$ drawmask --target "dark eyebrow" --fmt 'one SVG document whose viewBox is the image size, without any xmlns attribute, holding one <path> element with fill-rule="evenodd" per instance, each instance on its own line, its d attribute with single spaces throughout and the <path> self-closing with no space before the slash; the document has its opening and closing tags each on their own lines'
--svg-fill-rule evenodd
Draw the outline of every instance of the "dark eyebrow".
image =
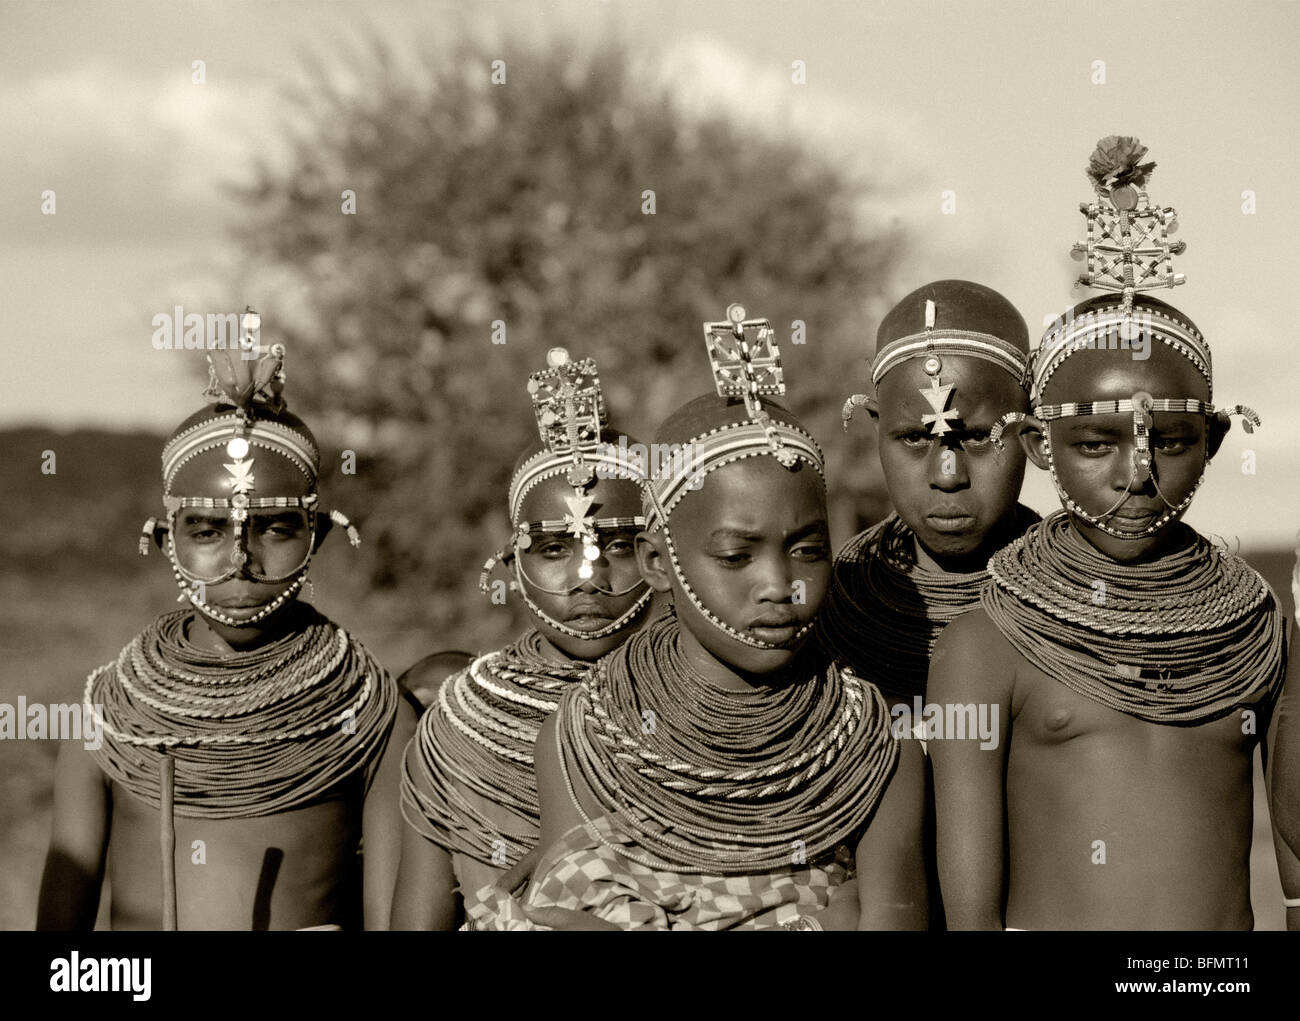
<svg viewBox="0 0 1300 1021">
<path fill-rule="evenodd" d="M 1092 421 L 1078 421 L 1067 425 L 1068 432 L 1074 436 L 1087 433 L 1107 437 L 1117 437 L 1130 434 L 1131 430 L 1121 428 Z"/>
<path fill-rule="evenodd" d="M 829 531 L 828 522 L 824 520 L 817 520 L 812 521 L 791 533 L 786 542 L 794 542 L 808 537 L 814 534 L 819 534 L 829 536 Z"/>
<path fill-rule="evenodd" d="M 726 539 L 730 538 L 750 542 L 757 542 L 762 541 L 763 536 L 757 533 L 745 531 L 741 529 L 723 528 L 715 530 L 709 534 L 708 539 L 713 540 Z"/>
<path fill-rule="evenodd" d="M 182 524 L 187 525 L 195 524 L 214 525 L 221 526 L 230 522 L 227 514 L 219 514 L 197 510 L 186 510 L 182 516 Z"/>
<path fill-rule="evenodd" d="M 256 515 L 256 519 L 262 524 L 289 523 L 301 525 L 303 523 L 303 519 L 300 514 L 290 511 L 283 511 L 272 514 L 260 514 Z"/>
</svg>

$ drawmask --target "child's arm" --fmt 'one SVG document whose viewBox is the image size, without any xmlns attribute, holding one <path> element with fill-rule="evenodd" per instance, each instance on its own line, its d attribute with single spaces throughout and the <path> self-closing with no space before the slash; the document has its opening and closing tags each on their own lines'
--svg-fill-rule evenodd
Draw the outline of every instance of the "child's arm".
<svg viewBox="0 0 1300 1021">
<path fill-rule="evenodd" d="M 393 896 L 390 927 L 396 930 L 448 931 L 456 928 L 459 913 L 456 893 L 457 883 L 450 854 L 401 820 L 401 843 L 400 864 Z M 418 766 L 419 752 L 413 739 L 406 751 L 410 774 L 418 785 L 426 783 Z"/>
<path fill-rule="evenodd" d="M 98 911 L 111 818 L 111 801 L 106 779 L 88 751 L 75 741 L 65 741 L 59 751 L 56 766 L 52 834 L 40 890 L 36 924 L 37 930 L 93 930 Z"/>
<path fill-rule="evenodd" d="M 535 746 L 534 762 L 539 795 L 541 833 L 538 845 L 543 854 L 573 828 L 583 824 L 583 818 L 569 794 L 561 766 L 557 744 L 557 717 L 553 713 L 542 725 Z M 585 807 L 589 815 L 597 814 L 593 800 L 579 777 L 574 777 L 575 789 L 588 803 Z"/>
<path fill-rule="evenodd" d="M 999 723 L 995 747 L 983 750 L 978 735 L 959 740 L 948 734 L 927 743 L 934 776 L 937 865 L 948 929 L 1003 929 L 1004 831 L 1005 827 L 1004 776 L 1011 734 L 1011 696 L 1015 673 L 1012 651 L 982 610 L 974 610 L 948 625 L 938 639 L 932 658 L 927 688 L 927 703 L 936 706 L 989 704 L 991 717 Z"/>
<path fill-rule="evenodd" d="M 1291 632 L 1287 679 L 1282 695 L 1275 708 L 1269 738 L 1272 751 L 1265 758 L 1275 848 L 1284 898 L 1300 900 L 1300 656 L 1296 656 L 1297 629 Z M 1300 905 L 1286 909 L 1288 930 L 1300 931 Z"/>
<path fill-rule="evenodd" d="M 856 850 L 858 877 L 859 929 L 925 929 L 928 925 L 929 906 L 926 876 L 924 831 L 928 797 L 924 756 L 918 741 L 909 738 L 900 740 L 899 762 L 870 823 Z"/>
<path fill-rule="evenodd" d="M 398 705 L 388 743 L 366 798 L 362 820 L 363 842 L 363 903 L 365 929 L 388 929 L 405 827 L 400 808 L 401 759 L 414 732 L 416 720 L 414 709 L 402 698 Z"/>
<path fill-rule="evenodd" d="M 541 815 L 541 834 L 537 850 L 541 853 L 531 854 L 535 871 L 537 864 L 546 869 L 550 860 L 546 852 L 572 828 L 582 824 L 583 820 L 569 793 L 562 771 L 556 742 L 557 728 L 556 715 L 552 714 L 543 724 L 536 742 L 534 759 Z M 551 908 L 525 907 L 524 911 L 530 921 L 549 928 L 576 931 L 620 931 L 620 927 L 588 912 Z M 584 787 L 578 790 L 582 780 L 574 777 L 575 790 L 587 803 L 584 807 L 590 816 L 596 813 L 594 801 Z"/>
</svg>

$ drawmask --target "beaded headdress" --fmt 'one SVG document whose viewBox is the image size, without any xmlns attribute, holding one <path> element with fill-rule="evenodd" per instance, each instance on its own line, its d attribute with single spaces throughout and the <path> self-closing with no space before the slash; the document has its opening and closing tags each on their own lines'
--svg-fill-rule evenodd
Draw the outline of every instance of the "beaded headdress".
<svg viewBox="0 0 1300 1021">
<path fill-rule="evenodd" d="M 803 463 L 813 467 L 824 486 L 824 457 L 814 437 L 792 421 L 787 411 L 779 421 L 763 406 L 762 397 L 783 396 L 785 387 L 779 349 L 768 319 L 748 319 L 742 305 L 729 305 L 725 322 L 704 322 L 704 334 L 718 398 L 722 398 L 707 430 L 684 440 L 679 445 L 683 455 L 671 471 L 653 474 L 643 487 L 643 506 L 648 530 L 663 532 L 672 568 L 684 592 L 704 618 L 728 636 L 751 647 L 767 649 L 784 647 L 754 639 L 725 623 L 702 604 L 681 569 L 669 526 L 670 514 L 688 491 L 700 488 L 708 474 L 735 462 L 758 456 L 770 456 L 792 472 Z M 807 624 L 791 641 L 801 639 L 812 626 Z M 743 401 L 743 410 L 733 406 Z"/>
<path fill-rule="evenodd" d="M 1185 242 L 1170 242 L 1169 235 L 1177 229 L 1177 212 L 1171 207 L 1153 207 L 1144 189 L 1156 163 L 1140 163 L 1149 150 L 1131 136 L 1109 136 L 1098 142 L 1086 172 L 1096 191 L 1096 199 L 1079 205 L 1087 223 L 1087 241 L 1073 245 L 1072 256 L 1087 263 L 1077 283 L 1114 294 L 1112 298 L 1093 298 L 1071 308 L 1048 328 L 1032 358 L 1030 395 L 1032 415 L 1042 423 L 1079 415 L 1131 414 L 1135 440 L 1130 478 L 1125 491 L 1108 511 L 1096 516 L 1088 514 L 1064 491 L 1057 477 L 1049 440 L 1044 432 L 1049 469 L 1061 500 L 1071 512 L 1110 536 L 1136 540 L 1153 534 L 1186 510 L 1205 475 L 1177 506 L 1166 500 L 1155 479 L 1149 436 L 1155 412 L 1201 414 L 1228 424 L 1233 414 L 1240 414 L 1247 433 L 1261 423 L 1258 414 L 1242 404 L 1217 412 L 1213 405 L 1211 349 L 1203 336 L 1187 316 L 1167 304 L 1143 297 L 1142 292 L 1184 284 L 1185 276 L 1172 270 L 1172 258 L 1185 252 Z M 1143 342 L 1165 344 L 1189 360 L 1205 379 L 1210 400 L 1188 397 L 1157 397 L 1140 390 L 1127 399 L 1043 404 L 1047 383 L 1068 357 L 1082 350 L 1139 348 Z M 1120 531 L 1105 522 L 1127 500 L 1133 488 L 1151 481 L 1168 510 L 1141 532 Z M 1003 429 L 1025 418 L 1024 413 L 1010 413 L 993 429 L 991 440 L 1000 447 Z"/>
<path fill-rule="evenodd" d="M 181 594 L 177 601 L 188 600 L 205 615 L 230 626 L 247 626 L 265 619 L 296 595 L 304 582 L 319 530 L 317 483 L 321 457 L 315 440 L 305 423 L 287 411 L 283 396 L 285 348 L 279 343 L 264 348 L 260 341 L 261 319 L 250 307 L 239 318 L 239 344 L 208 350 L 209 383 L 203 394 L 213 406 L 191 416 L 174 431 L 161 452 L 166 522 L 151 518 L 143 525 L 139 548 L 143 556 L 159 531 L 166 532 L 166 548 Z M 260 577 L 250 565 L 244 532 L 250 512 L 295 508 L 306 511 L 311 542 L 304 560 L 288 578 Z M 235 533 L 228 564 L 220 578 L 199 578 L 177 556 L 174 534 L 176 516 L 185 507 L 228 512 Z M 234 620 L 206 602 L 206 587 L 243 574 L 260 581 L 293 581 L 292 586 L 248 620 Z M 258 480 L 258 461 L 267 458 L 265 475 L 282 476 L 286 465 L 291 475 L 303 475 L 307 492 L 294 495 L 270 493 Z M 330 520 L 346 529 L 352 546 L 360 545 L 357 530 L 341 512 L 330 511 Z"/>
<path fill-rule="evenodd" d="M 633 606 L 613 622 L 595 631 L 581 631 L 551 617 L 527 594 L 517 553 L 530 547 L 533 532 L 568 534 L 582 544 L 583 560 L 577 571 L 581 582 L 591 579 L 599 556 L 598 531 L 645 527 L 643 516 L 604 518 L 594 517 L 591 490 L 599 476 L 641 483 L 646 477 L 641 463 L 601 439 L 607 428 L 607 413 L 596 364 L 592 358 L 573 360 L 566 349 L 558 346 L 547 353 L 547 368 L 530 374 L 527 389 L 531 397 L 542 449 L 522 462 L 514 474 L 508 491 L 512 534 L 510 548 L 502 548 L 486 561 L 480 576 L 480 590 L 489 592 L 488 578 L 498 562 L 512 562 L 517 575 L 510 587 L 520 592 L 532 612 L 561 633 L 580 639 L 595 640 L 617 632 L 636 619 L 652 595 L 642 579 L 632 590 L 645 585 L 645 591 Z M 562 474 L 574 492 L 565 498 L 569 511 L 562 519 L 526 521 L 521 518 L 525 497 L 539 483 Z"/>
<path fill-rule="evenodd" d="M 890 371 L 911 359 L 923 359 L 922 366 L 930 380 L 929 386 L 920 390 L 932 411 L 923 415 L 921 424 L 932 436 L 943 437 L 961 418 L 961 410 L 955 406 L 955 384 L 942 382 L 943 356 L 977 357 L 1004 370 L 1022 387 L 1026 387 L 1029 354 L 1028 333 L 1022 317 L 1002 295 L 992 289 L 965 280 L 944 280 L 927 284 L 904 297 L 882 321 L 877 338 L 877 352 L 872 362 L 871 377 L 875 390 Z M 844 402 L 842 417 L 845 429 L 857 407 L 873 407 L 873 397 L 854 393 Z"/>
</svg>

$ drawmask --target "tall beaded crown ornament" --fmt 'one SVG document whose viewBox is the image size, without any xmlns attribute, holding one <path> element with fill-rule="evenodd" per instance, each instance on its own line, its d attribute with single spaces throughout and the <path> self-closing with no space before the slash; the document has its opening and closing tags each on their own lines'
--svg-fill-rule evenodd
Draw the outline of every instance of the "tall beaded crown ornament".
<svg viewBox="0 0 1300 1021">
<path fill-rule="evenodd" d="M 1246 432 L 1261 424 L 1258 414 L 1242 404 L 1217 412 L 1213 405 L 1212 361 L 1208 342 L 1187 316 L 1166 304 L 1142 299 L 1141 292 L 1182 285 L 1186 276 L 1173 271 L 1172 258 L 1185 252 L 1185 242 L 1168 240 L 1178 225 L 1174 208 L 1152 206 L 1144 188 L 1157 164 L 1140 162 L 1149 150 L 1131 136 L 1108 136 L 1099 141 L 1086 171 L 1098 198 L 1078 206 L 1087 220 L 1087 241 L 1072 246 L 1072 256 L 1087 263 L 1076 283 L 1114 294 L 1114 301 L 1091 300 L 1069 310 L 1049 327 L 1033 357 L 1030 397 L 1033 416 L 1045 425 L 1057 419 L 1084 415 L 1131 414 L 1134 439 L 1131 473 L 1125 490 L 1106 513 L 1089 515 L 1065 492 L 1057 476 L 1048 433 L 1044 429 L 1045 447 L 1052 479 L 1063 504 L 1070 512 L 1112 537 L 1134 541 L 1151 535 L 1182 515 L 1204 479 L 1204 473 L 1182 502 L 1173 505 L 1159 489 L 1150 442 L 1154 413 L 1193 413 L 1216 419 L 1228 427 L 1232 415 L 1241 414 Z M 1204 377 L 1211 401 L 1188 397 L 1155 397 L 1142 390 L 1126 399 L 1048 404 L 1042 402 L 1050 379 L 1065 360 L 1077 351 L 1138 347 L 1143 338 L 1169 346 L 1189 360 Z M 1150 481 L 1167 510 L 1145 530 L 1129 532 L 1116 529 L 1106 523 L 1136 489 Z M 1016 412 L 1004 416 L 992 432 L 992 442 L 1001 447 L 1004 428 L 1026 417 Z"/>
<path fill-rule="evenodd" d="M 675 470 L 655 474 L 643 487 L 643 504 L 648 530 L 663 532 L 673 571 L 683 591 L 700 614 L 720 631 L 747 646 L 764 649 L 783 648 L 804 638 L 813 624 L 804 625 L 790 641 L 779 645 L 762 641 L 731 627 L 703 604 L 683 573 L 669 526 L 671 513 L 687 492 L 701 487 L 707 475 L 726 465 L 754 456 L 769 456 L 792 472 L 805 463 L 815 469 L 824 486 L 824 457 L 814 437 L 796 425 L 774 419 L 763 406 L 761 398 L 784 396 L 785 386 L 779 348 L 768 319 L 749 319 L 743 306 L 734 303 L 726 308 L 727 321 L 702 324 L 717 396 L 744 403 L 746 419 L 721 424 L 680 444 L 685 454 L 675 465 Z"/>
<path fill-rule="evenodd" d="M 503 547 L 485 562 L 478 586 L 487 595 L 490 575 L 498 563 L 512 563 L 516 574 L 510 589 L 519 592 L 532 612 L 560 632 L 578 639 L 595 640 L 619 632 L 637 618 L 653 595 L 643 579 L 627 590 L 604 593 L 619 597 L 643 587 L 642 595 L 626 612 L 606 626 L 593 631 L 581 631 L 551 617 L 530 597 L 518 554 L 532 545 L 534 533 L 568 534 L 582 545 L 582 561 L 577 570 L 578 586 L 557 594 L 566 594 L 593 582 L 594 566 L 601 556 L 599 532 L 645 527 L 644 517 L 597 517 L 592 489 L 598 477 L 621 479 L 641 484 L 645 477 L 642 464 L 601 440 L 607 425 L 606 407 L 595 361 L 589 357 L 574 361 L 564 347 L 553 348 L 547 353 L 547 368 L 530 374 L 527 389 L 531 397 L 542 449 L 520 465 L 510 484 L 509 501 L 512 535 L 509 547 Z M 569 511 L 560 519 L 528 521 L 521 518 L 525 497 L 539 483 L 562 474 L 574 492 L 564 499 Z"/>
<path fill-rule="evenodd" d="M 207 351 L 209 380 L 203 396 L 214 406 L 189 417 L 175 430 L 162 451 L 165 522 L 150 517 L 142 528 L 138 551 L 145 556 L 152 541 L 163 542 L 180 591 L 178 602 L 188 601 L 209 618 L 232 627 L 249 626 L 267 618 L 295 596 L 304 584 L 321 526 L 317 485 L 320 457 L 315 439 L 303 421 L 288 412 L 283 397 L 285 348 L 279 343 L 264 348 L 260 341 L 261 317 L 248 307 L 240 316 L 238 344 Z M 272 578 L 250 561 L 250 514 L 288 509 L 304 510 L 310 538 L 303 560 L 289 572 Z M 177 554 L 175 534 L 177 513 L 189 508 L 224 513 L 231 533 L 229 556 L 215 575 L 201 576 Z M 232 619 L 207 601 L 206 588 L 242 576 L 260 582 L 281 583 L 292 579 L 291 586 L 248 619 Z M 357 530 L 340 511 L 329 513 L 330 522 L 345 528 L 352 546 L 360 545 Z M 292 485 L 293 495 L 275 494 L 276 482 L 264 483 L 258 479 L 282 479 L 302 475 L 303 483 Z"/>
</svg>

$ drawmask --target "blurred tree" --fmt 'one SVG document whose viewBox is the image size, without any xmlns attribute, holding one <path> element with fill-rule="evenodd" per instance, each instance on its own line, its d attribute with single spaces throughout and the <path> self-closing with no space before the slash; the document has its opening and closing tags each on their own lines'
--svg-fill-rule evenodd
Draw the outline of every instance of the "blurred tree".
<svg viewBox="0 0 1300 1021">
<path fill-rule="evenodd" d="M 554 344 L 597 358 L 613 421 L 648 442 L 654 426 L 674 405 L 711 388 L 700 325 L 736 301 L 773 320 L 786 364 L 790 403 L 824 441 L 831 459 L 837 542 L 887 508 L 867 425 L 843 435 L 838 412 L 846 394 L 864 386 L 876 305 L 900 244 L 895 236 L 865 238 L 856 212 L 867 187 L 792 140 L 749 135 L 722 117 L 685 117 L 665 90 L 645 84 L 615 46 L 582 58 L 555 44 L 513 54 L 466 41 L 425 57 L 421 75 L 400 71 L 382 43 L 345 58 L 351 85 L 318 64 L 291 100 L 290 159 L 259 165 L 237 235 L 249 259 L 241 271 L 264 314 L 264 339 L 287 341 L 290 406 L 316 424 L 324 443 L 357 452 L 357 476 L 330 479 L 331 496 L 364 522 L 366 583 L 403 622 L 432 629 L 435 644 L 488 645 L 519 626 L 518 610 L 493 613 L 475 587 L 482 559 L 507 535 L 505 492 L 514 459 L 536 433 L 523 383 Z M 505 59 L 506 84 L 493 84 L 493 60 Z M 505 323 L 505 344 L 492 343 L 494 321 Z M 805 342 L 791 343 L 794 321 L 805 323 Z M 355 214 L 346 213 L 345 189 L 355 193 Z"/>
</svg>

